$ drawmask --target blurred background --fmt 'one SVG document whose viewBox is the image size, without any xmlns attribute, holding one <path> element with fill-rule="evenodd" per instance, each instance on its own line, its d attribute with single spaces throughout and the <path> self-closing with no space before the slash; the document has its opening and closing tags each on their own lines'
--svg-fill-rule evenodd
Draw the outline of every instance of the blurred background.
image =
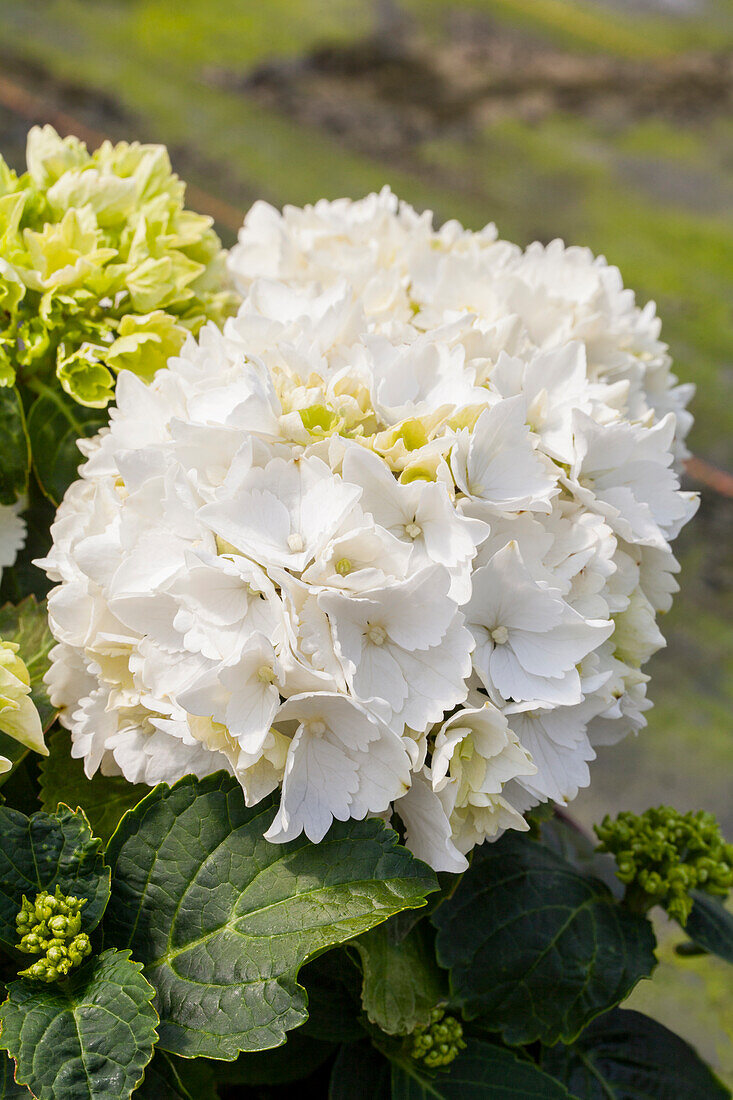
<svg viewBox="0 0 733 1100">
<path fill-rule="evenodd" d="M 501 235 L 524 244 L 558 236 L 606 255 L 643 302 L 655 299 L 681 380 L 698 383 L 688 484 L 703 491 L 701 511 L 676 545 L 683 567 L 681 593 L 662 627 L 669 645 L 649 665 L 655 707 L 641 736 L 598 755 L 591 788 L 574 803 L 572 813 L 586 829 L 606 813 L 667 802 L 683 810 L 704 807 L 717 814 L 729 839 L 733 839 L 733 553 L 733 414 L 733 0 L 188 0 L 0 0 L 0 151 L 14 168 L 23 169 L 25 134 L 31 123 L 51 121 L 62 133 L 74 132 L 93 146 L 106 137 L 167 143 L 177 172 L 189 181 L 189 206 L 211 213 L 226 244 L 232 243 L 245 210 L 256 198 L 299 205 L 322 197 L 359 196 L 386 183 L 417 207 L 434 209 L 437 222 L 455 216 L 474 229 L 495 220 Z M 727 964 L 704 957 L 679 958 L 673 948 L 683 939 L 678 928 L 659 922 L 660 964 L 654 983 L 642 983 L 629 1003 L 683 1033 L 733 1085 L 733 985 Z"/>
</svg>

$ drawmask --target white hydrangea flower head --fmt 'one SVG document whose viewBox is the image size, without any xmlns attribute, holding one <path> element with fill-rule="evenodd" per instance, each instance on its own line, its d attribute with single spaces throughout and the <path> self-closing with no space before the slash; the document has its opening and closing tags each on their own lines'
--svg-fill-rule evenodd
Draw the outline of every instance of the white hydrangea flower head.
<svg viewBox="0 0 733 1100">
<path fill-rule="evenodd" d="M 250 804 L 279 789 L 279 809 L 267 837 L 279 843 L 303 833 L 317 843 L 333 821 L 376 814 L 401 823 L 410 849 L 438 870 L 462 870 L 471 847 L 525 824 L 522 813 L 541 800 L 570 801 L 589 780 L 595 749 L 645 725 L 647 676 L 641 668 L 663 641 L 655 616 L 670 607 L 678 565 L 668 545 L 697 504 L 680 486 L 674 463 L 684 452 L 689 388 L 677 387 L 653 308 L 638 309 L 616 270 L 583 249 L 533 245 L 525 251 L 499 240 L 493 226 L 474 234 L 451 222 L 439 229 L 386 190 L 377 195 L 279 212 L 259 202 L 250 212 L 228 263 L 245 301 L 221 332 L 210 324 L 148 385 L 122 371 L 108 429 L 80 444 L 87 460 L 59 510 L 45 569 L 57 585 L 49 599 L 50 622 L 58 643 L 46 682 L 86 768 L 149 783 L 225 769 L 237 777 Z"/>
</svg>

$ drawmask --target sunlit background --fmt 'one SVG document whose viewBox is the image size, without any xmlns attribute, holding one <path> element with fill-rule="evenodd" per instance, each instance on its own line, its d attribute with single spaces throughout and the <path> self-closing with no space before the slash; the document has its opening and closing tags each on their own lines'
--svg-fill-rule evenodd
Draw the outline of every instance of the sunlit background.
<svg viewBox="0 0 733 1100">
<path fill-rule="evenodd" d="M 663 627 L 669 645 L 649 666 L 655 710 L 639 738 L 599 754 L 592 785 L 571 810 L 586 828 L 608 811 L 668 802 L 682 809 L 711 808 L 733 839 L 731 784 L 733 691 L 733 503 L 733 363 L 733 0 L 178 0 L 0 0 L 0 150 L 14 167 L 22 168 L 25 133 L 31 122 L 47 121 L 96 143 L 104 136 L 166 142 L 178 172 L 190 181 L 189 204 L 212 214 L 226 243 L 231 243 L 244 211 L 255 198 L 300 204 L 325 196 L 359 196 L 388 182 L 402 198 L 475 228 L 494 220 L 501 234 L 522 243 L 559 237 L 604 253 L 642 301 L 656 299 L 681 380 L 698 383 L 689 485 L 704 490 L 701 513 L 679 541 L 683 590 Z M 680 930 L 660 924 L 661 963 L 653 984 L 643 982 L 630 1001 L 687 1036 L 727 1080 L 733 1084 L 733 1002 L 730 967 L 709 958 L 677 958 Z"/>
</svg>

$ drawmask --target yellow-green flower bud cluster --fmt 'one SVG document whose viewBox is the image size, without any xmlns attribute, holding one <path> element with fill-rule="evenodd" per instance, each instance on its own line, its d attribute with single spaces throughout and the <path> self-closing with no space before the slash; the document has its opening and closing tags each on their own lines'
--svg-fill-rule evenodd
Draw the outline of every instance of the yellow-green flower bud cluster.
<svg viewBox="0 0 733 1100">
<path fill-rule="evenodd" d="M 616 857 L 618 878 L 627 885 L 626 897 L 639 908 L 647 909 L 657 903 L 684 926 L 694 904 L 689 892 L 694 889 L 725 897 L 733 884 L 733 845 L 724 841 L 715 817 L 703 811 L 683 814 L 669 807 L 651 808 L 639 816 L 626 811 L 613 820 L 608 815 L 595 830 L 600 841 L 599 850 L 612 853 Z"/>
<path fill-rule="evenodd" d="M 429 1024 L 423 1027 L 416 1028 L 411 1037 L 412 1043 L 410 1052 L 413 1059 L 420 1061 L 428 1068 L 435 1069 L 449 1065 L 466 1046 L 460 1021 L 452 1015 L 446 1015 L 443 1008 L 438 1007 L 432 1010 Z"/>
<path fill-rule="evenodd" d="M 207 319 L 220 323 L 236 307 L 237 297 L 227 289 L 224 254 L 210 218 L 184 209 L 184 184 L 173 174 L 165 146 L 106 142 L 92 154 L 74 137 L 61 138 L 50 125 L 29 131 L 26 174 L 17 177 L 0 158 L 0 386 L 14 385 L 17 374 L 34 388 L 52 381 L 82 405 L 103 409 L 113 395 L 115 374 L 124 367 L 148 380 L 180 349 L 188 332 L 196 333 Z"/>
<path fill-rule="evenodd" d="M 16 926 L 20 941 L 17 946 L 22 953 L 44 956 L 22 972 L 20 976 L 49 983 L 62 979 L 87 956 L 92 952 L 88 935 L 81 931 L 81 910 L 87 899 L 63 895 L 58 885 L 53 895 L 43 890 L 32 903 L 24 896 L 21 909 L 16 918 Z"/>
</svg>

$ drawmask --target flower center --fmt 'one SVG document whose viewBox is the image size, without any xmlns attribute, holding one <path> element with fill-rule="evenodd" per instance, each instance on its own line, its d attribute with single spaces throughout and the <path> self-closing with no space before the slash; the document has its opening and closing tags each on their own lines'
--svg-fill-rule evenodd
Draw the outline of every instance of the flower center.
<svg viewBox="0 0 733 1100">
<path fill-rule="evenodd" d="M 422 529 L 416 522 L 412 522 L 405 525 L 405 533 L 409 538 L 414 540 L 422 534 Z"/>
<path fill-rule="evenodd" d="M 496 645 L 504 645 L 508 640 L 509 635 L 506 626 L 500 625 L 491 632 L 491 637 Z"/>
<path fill-rule="evenodd" d="M 295 533 L 288 536 L 287 541 L 289 549 L 294 553 L 301 552 L 304 547 L 304 542 L 302 537 L 299 533 Z"/>
<path fill-rule="evenodd" d="M 271 666 L 266 665 L 261 665 L 257 673 L 258 680 L 264 684 L 273 684 L 276 680 L 276 676 L 274 671 Z"/>
<path fill-rule="evenodd" d="M 324 722 L 320 720 L 312 720 L 307 725 L 308 733 L 314 736 L 322 736 L 326 731 L 326 726 Z"/>
<path fill-rule="evenodd" d="M 353 570 L 352 562 L 347 558 L 341 558 L 336 564 L 335 568 L 337 573 L 342 576 L 348 575 Z"/>
<path fill-rule="evenodd" d="M 387 637 L 385 629 L 378 625 L 373 625 L 368 628 L 367 632 L 367 636 L 373 644 L 379 646 L 383 645 Z"/>
</svg>

